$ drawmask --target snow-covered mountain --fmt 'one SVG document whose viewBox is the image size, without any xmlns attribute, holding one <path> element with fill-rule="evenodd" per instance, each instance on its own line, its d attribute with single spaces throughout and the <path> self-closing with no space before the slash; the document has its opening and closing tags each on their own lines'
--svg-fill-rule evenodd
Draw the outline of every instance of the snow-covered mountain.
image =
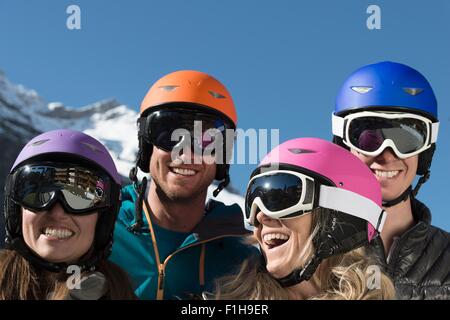
<svg viewBox="0 0 450 320">
<path fill-rule="evenodd" d="M 11 83 L 0 70 L 0 149 L 2 153 L 0 164 L 0 199 L 3 199 L 3 192 L 4 178 L 11 167 L 17 155 L 26 142 L 40 133 L 55 129 L 64 128 L 82 131 L 100 140 L 109 150 L 121 175 L 127 180 L 129 170 L 133 166 L 137 150 L 137 137 L 136 120 L 138 116 L 137 112 L 113 99 L 107 99 L 79 108 L 71 108 L 60 102 L 49 103 L 39 95 L 36 91 L 28 89 L 23 86 Z M 243 209 L 243 197 L 230 190 L 222 190 L 217 199 L 227 204 L 239 203 Z M 211 196 L 215 187 L 211 186 L 207 194 Z M 0 234 L 0 239 L 5 238 Z M 0 227 L 0 233 L 4 231 Z"/>
<path fill-rule="evenodd" d="M 135 159 L 135 153 L 137 149 L 136 126 L 137 113 L 133 110 L 112 99 L 102 101 L 77 109 L 67 107 L 58 102 L 48 103 L 33 90 L 29 90 L 20 85 L 11 84 L 4 75 L 0 75 L 0 134 L 5 134 L 23 142 L 27 141 L 38 133 L 61 128 L 65 128 L 82 131 L 98 139 L 105 144 L 114 159 L 119 172 L 126 177 L 131 165 Z"/>
</svg>

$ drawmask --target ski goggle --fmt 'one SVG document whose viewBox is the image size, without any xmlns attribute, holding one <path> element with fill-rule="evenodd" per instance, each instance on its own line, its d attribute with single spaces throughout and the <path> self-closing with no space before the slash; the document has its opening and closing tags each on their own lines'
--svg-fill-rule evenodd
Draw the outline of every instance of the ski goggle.
<svg viewBox="0 0 450 320">
<path fill-rule="evenodd" d="M 227 129 L 234 129 L 230 123 L 221 119 L 220 117 L 208 113 L 186 110 L 177 109 L 175 110 L 162 110 L 153 112 L 145 118 L 140 119 L 139 125 L 143 135 L 150 143 L 166 151 L 172 151 L 174 147 L 180 144 L 190 144 L 193 149 L 203 151 L 214 143 L 220 134 L 221 136 L 221 148 L 225 142 L 226 132 Z"/>
<path fill-rule="evenodd" d="M 260 211 L 267 216 L 273 219 L 288 219 L 311 213 L 315 208 L 320 207 L 335 210 L 361 218 L 367 221 L 379 232 L 382 230 L 386 216 L 385 211 L 373 201 L 358 194 L 338 187 L 327 186 L 320 184 L 311 177 L 296 171 L 282 170 L 275 170 L 259 174 L 253 177 L 248 184 L 245 201 L 245 216 L 246 222 L 253 226 L 257 225 L 256 215 Z"/>
<path fill-rule="evenodd" d="M 112 180 L 106 173 L 80 166 L 64 163 L 51 163 L 25 165 L 14 172 L 11 178 L 12 188 L 12 200 L 17 204 L 27 209 L 34 211 L 45 211 L 51 209 L 56 202 L 59 201 L 67 213 L 83 215 L 84 214 L 90 214 L 100 209 L 112 206 L 114 201 L 112 194 Z"/>
<path fill-rule="evenodd" d="M 343 139 L 344 144 L 353 149 L 367 156 L 378 156 L 388 147 L 392 148 L 398 158 L 404 159 L 418 154 L 429 148 L 437 139 L 439 126 L 439 122 L 433 122 L 429 119 L 420 115 L 405 113 L 398 113 L 376 112 L 365 111 L 351 114 L 344 117 L 340 117 L 333 114 L 333 134 Z"/>
</svg>

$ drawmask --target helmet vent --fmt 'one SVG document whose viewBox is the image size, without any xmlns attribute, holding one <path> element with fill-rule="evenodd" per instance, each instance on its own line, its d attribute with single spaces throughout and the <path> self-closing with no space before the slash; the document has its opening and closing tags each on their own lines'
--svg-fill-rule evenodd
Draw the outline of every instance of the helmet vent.
<svg viewBox="0 0 450 320">
<path fill-rule="evenodd" d="M 105 152 L 100 148 L 99 148 L 96 146 L 87 142 L 81 142 L 81 144 L 82 144 L 90 149 L 94 152 L 98 152 L 103 153 Z"/>
<path fill-rule="evenodd" d="M 289 149 L 288 149 L 291 153 L 296 154 L 303 154 L 316 153 L 316 151 L 312 150 L 297 148 L 291 148 Z"/>
<path fill-rule="evenodd" d="M 167 85 L 169 86 L 161 86 L 158 88 L 164 91 L 169 92 L 176 90 L 179 86 L 171 85 Z"/>
<path fill-rule="evenodd" d="M 414 96 L 419 94 L 424 91 L 423 89 L 419 88 L 403 88 L 404 91 L 409 94 Z"/>
<path fill-rule="evenodd" d="M 47 142 L 51 140 L 50 139 L 46 139 L 44 140 L 40 140 L 35 142 L 30 145 L 32 146 L 38 146 L 42 145 Z"/>
<path fill-rule="evenodd" d="M 352 86 L 351 89 L 356 92 L 362 94 L 363 94 L 367 93 L 373 89 L 373 87 L 365 86 Z"/>
<path fill-rule="evenodd" d="M 215 98 L 220 99 L 225 99 L 226 97 L 216 92 L 212 91 L 208 91 L 210 95 L 211 95 Z"/>
</svg>

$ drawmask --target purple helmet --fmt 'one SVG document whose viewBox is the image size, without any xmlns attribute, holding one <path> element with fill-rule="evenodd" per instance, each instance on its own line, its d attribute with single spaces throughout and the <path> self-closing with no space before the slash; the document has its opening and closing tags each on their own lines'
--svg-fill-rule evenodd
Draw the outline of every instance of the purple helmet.
<svg viewBox="0 0 450 320">
<path fill-rule="evenodd" d="M 108 151 L 99 141 L 88 135 L 78 131 L 64 129 L 60 130 L 49 131 L 37 136 L 27 143 L 18 156 L 10 171 L 11 174 L 21 164 L 34 157 L 52 154 L 58 154 L 72 156 L 89 161 L 104 169 L 114 180 L 117 184 L 121 184 L 121 179 L 113 160 Z"/>
<path fill-rule="evenodd" d="M 120 197 L 121 179 L 113 160 L 105 146 L 97 140 L 90 136 L 81 132 L 63 129 L 46 132 L 37 136 L 27 143 L 18 156 L 6 180 L 4 208 L 6 227 L 6 244 L 9 248 L 17 251 L 32 263 L 51 271 L 64 271 L 67 265 L 60 263 L 53 263 L 46 261 L 33 253 L 26 245 L 22 233 L 22 218 L 21 207 L 12 200 L 12 196 L 14 184 L 12 177 L 15 172 L 23 166 L 42 161 L 57 162 L 69 162 L 75 164 L 86 165 L 102 171 L 111 178 L 111 199 L 113 199 L 111 206 L 104 209 L 100 209 L 94 239 L 94 252 L 88 260 L 79 264 L 84 269 L 92 268 L 101 259 L 106 258 L 110 253 L 112 245 L 114 226 L 120 206 Z"/>
</svg>

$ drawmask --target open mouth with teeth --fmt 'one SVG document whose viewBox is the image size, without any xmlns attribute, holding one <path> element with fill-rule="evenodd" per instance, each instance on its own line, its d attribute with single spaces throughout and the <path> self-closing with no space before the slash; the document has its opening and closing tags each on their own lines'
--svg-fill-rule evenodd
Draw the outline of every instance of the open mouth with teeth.
<svg viewBox="0 0 450 320">
<path fill-rule="evenodd" d="M 266 245 L 267 245 L 269 249 L 272 249 L 280 246 L 284 244 L 289 240 L 289 236 L 285 234 L 279 233 L 268 233 L 263 236 L 263 240 Z"/>
<path fill-rule="evenodd" d="M 400 174 L 401 170 L 397 170 L 385 171 L 380 170 L 372 169 L 372 172 L 378 177 L 384 179 L 390 179 L 394 178 Z"/>
<path fill-rule="evenodd" d="M 63 240 L 71 238 L 75 233 L 72 231 L 68 229 L 64 228 L 60 228 L 47 227 L 40 230 L 42 231 L 40 232 L 48 238 L 53 239 Z"/>
<path fill-rule="evenodd" d="M 187 176 L 193 176 L 198 172 L 196 171 L 191 169 L 176 167 L 169 166 L 169 170 L 173 173 L 178 175 Z"/>
</svg>

